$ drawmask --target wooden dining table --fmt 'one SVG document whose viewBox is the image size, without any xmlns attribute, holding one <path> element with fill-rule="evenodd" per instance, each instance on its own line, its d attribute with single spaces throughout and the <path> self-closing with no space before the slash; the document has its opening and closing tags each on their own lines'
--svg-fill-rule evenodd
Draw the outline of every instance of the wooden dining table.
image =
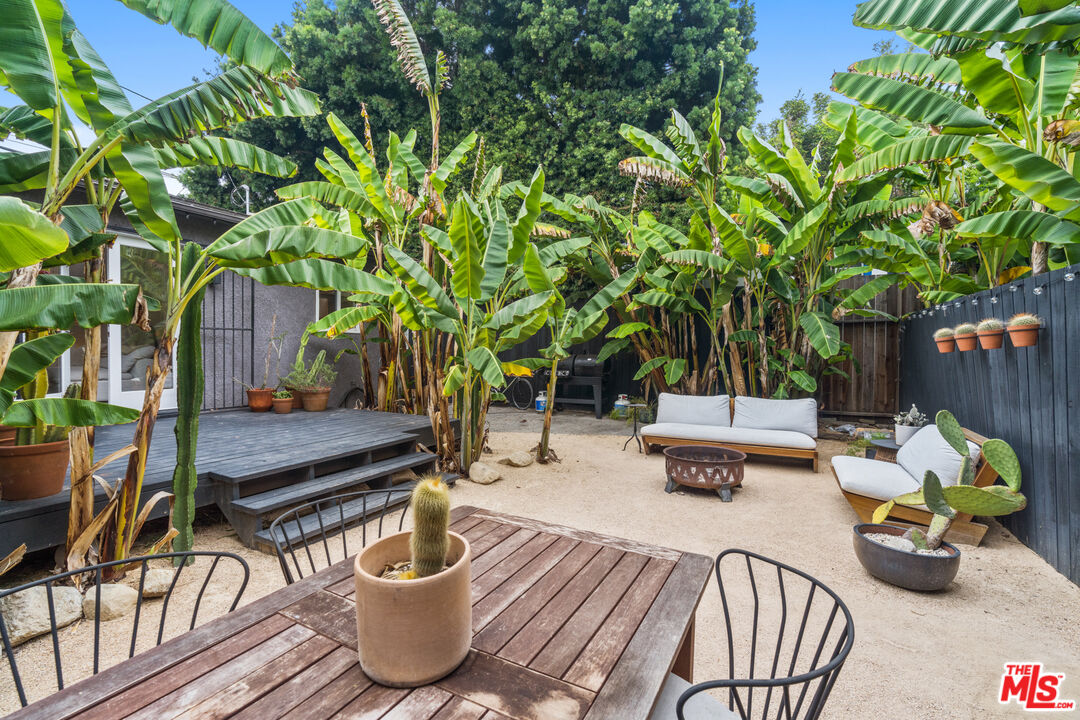
<svg viewBox="0 0 1080 720">
<path fill-rule="evenodd" d="M 517 720 L 646 720 L 670 671 L 692 682 L 695 612 L 713 565 L 707 557 L 463 505 L 452 512 L 452 529 L 466 537 L 472 546 L 473 646 L 458 670 L 432 684 L 407 690 L 374 685 L 358 666 L 352 557 L 340 562 L 20 710 L 11 718 L 81 719 L 243 718 L 252 720 L 341 718 Z"/>
</svg>

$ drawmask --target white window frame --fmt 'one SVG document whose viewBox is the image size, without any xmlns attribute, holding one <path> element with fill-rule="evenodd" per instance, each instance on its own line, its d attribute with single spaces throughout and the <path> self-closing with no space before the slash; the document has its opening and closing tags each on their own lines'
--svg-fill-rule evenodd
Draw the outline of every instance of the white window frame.
<svg viewBox="0 0 1080 720">
<path fill-rule="evenodd" d="M 313 318 L 315 322 L 320 321 L 319 313 L 320 293 L 329 291 L 320 291 L 316 290 L 314 293 L 314 307 Z M 335 296 L 333 305 L 328 312 L 336 312 L 342 308 L 343 294 L 341 291 L 335 291 Z M 345 331 L 350 334 L 361 335 L 362 333 L 357 326 Z"/>
</svg>

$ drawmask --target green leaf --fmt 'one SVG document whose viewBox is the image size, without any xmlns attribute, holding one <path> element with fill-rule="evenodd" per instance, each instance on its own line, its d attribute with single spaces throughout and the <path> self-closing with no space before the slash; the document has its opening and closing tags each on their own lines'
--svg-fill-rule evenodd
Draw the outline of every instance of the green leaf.
<svg viewBox="0 0 1080 720">
<path fill-rule="evenodd" d="M 451 289 L 460 302 L 470 299 L 478 300 L 481 296 L 481 286 L 483 278 L 482 257 L 471 211 L 463 198 L 459 198 L 454 204 L 450 221 L 449 234 L 452 250 L 452 268 Z"/>
<path fill-rule="evenodd" d="M 465 382 L 465 376 L 460 365 L 454 364 L 450 369 L 445 378 L 442 393 L 445 396 L 451 396 L 463 387 Z"/>
<path fill-rule="evenodd" d="M 666 356 L 661 356 L 663 357 L 654 358 L 642 364 L 633 378 L 635 381 L 643 379 L 645 377 L 656 368 L 663 365 L 671 359 Z"/>
<path fill-rule="evenodd" d="M 475 145 L 478 139 L 477 133 L 472 132 L 459 143 L 442 161 L 437 169 L 431 176 L 431 185 L 439 194 L 445 190 L 448 179 L 459 170 L 462 162 Z"/>
<path fill-rule="evenodd" d="M 292 73 L 292 64 L 285 52 L 253 22 L 226 0 L 120 0 L 128 7 L 158 23 L 171 25 L 180 33 L 196 40 L 237 64 L 246 65 L 262 73 L 276 77 Z"/>
<path fill-rule="evenodd" d="M 340 263 L 317 258 L 309 258 L 278 265 L 260 268 L 233 268 L 236 274 L 252 278 L 264 285 L 280 285 L 304 287 L 316 290 L 367 293 L 389 296 L 393 291 L 393 283 L 387 280 Z"/>
<path fill-rule="evenodd" d="M 985 459 L 1005 482 L 1009 489 L 1015 492 L 1019 492 L 1021 484 L 1021 470 L 1018 458 L 1012 448 L 1004 441 L 1000 439 L 989 439 L 982 445 L 982 453 Z"/>
<path fill-rule="evenodd" d="M 6 366 L 0 379 L 0 417 L 10 405 L 17 390 L 22 386 L 32 381 L 38 373 L 51 365 L 74 344 L 75 339 L 73 335 L 66 333 L 58 333 L 32 339 L 15 346 L 10 355 Z"/>
<path fill-rule="evenodd" d="M 653 327 L 649 323 L 641 322 L 629 322 L 621 324 L 608 333 L 608 337 L 619 339 L 628 338 L 629 336 L 642 331 L 654 331 Z"/>
<path fill-rule="evenodd" d="M 301 225 L 318 212 L 318 206 L 312 200 L 305 198 L 298 198 L 274 205 L 245 218 L 227 230 L 206 248 L 207 255 L 212 255 L 223 247 L 229 246 L 258 233 L 283 225 Z"/>
<path fill-rule="evenodd" d="M 21 267 L 31 266 L 46 258 L 59 254 L 68 248 L 68 236 L 63 230 L 52 223 L 48 218 L 17 198 L 5 196 L 0 198 L 0 272 L 10 271 Z"/>
<path fill-rule="evenodd" d="M 891 170 L 915 164 L 929 164 L 935 162 L 946 162 L 966 155 L 972 142 L 970 137 L 959 135 L 928 135 L 901 140 L 890 146 L 861 158 L 842 173 L 841 181 L 847 182 L 870 176 L 884 171 Z"/>
<path fill-rule="evenodd" d="M 833 90 L 858 101 L 868 108 L 902 116 L 914 122 L 940 126 L 962 131 L 989 132 L 993 129 L 989 120 L 979 112 L 932 90 L 891 79 L 850 73 L 838 73 L 833 76 Z"/>
<path fill-rule="evenodd" d="M 625 139 L 636 147 L 648 157 L 668 163 L 680 176 L 687 179 L 691 172 L 687 164 L 671 149 L 661 140 L 649 133 L 627 124 L 620 125 L 619 133 Z"/>
<path fill-rule="evenodd" d="M 1049 213 L 1029 210 L 1011 210 L 982 215 L 963 222 L 956 226 L 955 230 L 958 235 L 970 237 L 979 237 L 1023 239 L 1042 242 L 1053 245 L 1062 245 L 1080 242 L 1080 226 Z"/>
<path fill-rule="evenodd" d="M 679 265 L 691 265 L 712 270 L 722 274 L 728 271 L 731 267 L 731 262 L 709 251 L 684 249 L 664 253 L 662 257 L 667 261 Z"/>
<path fill-rule="evenodd" d="M 38 111 L 49 111 L 58 106 L 60 99 L 58 73 L 59 55 L 53 46 L 61 44 L 63 35 L 61 24 L 66 15 L 63 5 L 59 0 L 12 0 L 3 4 L 3 21 L 0 25 L 0 73 L 4 78 L 3 82 L 27 105 Z"/>
<path fill-rule="evenodd" d="M 900 279 L 900 275 L 887 274 L 874 277 L 848 294 L 840 304 L 841 307 L 851 309 L 863 307 L 879 294 L 895 284 Z"/>
<path fill-rule="evenodd" d="M 177 241 L 180 236 L 171 199 L 155 155 L 151 148 L 122 141 L 119 146 L 112 148 L 106 155 L 106 162 L 111 173 L 119 182 L 124 191 L 121 201 L 121 208 L 136 231 L 158 252 L 167 253 L 169 244 Z"/>
<path fill-rule="evenodd" d="M 286 178 L 296 174 L 297 166 L 292 160 L 272 153 L 249 143 L 229 138 L 206 136 L 192 138 L 185 143 L 171 145 L 157 150 L 156 154 L 160 165 L 167 168 L 212 165 L 240 169 L 272 176 Z"/>
<path fill-rule="evenodd" d="M 392 270 L 397 277 L 404 282 L 410 293 L 414 297 L 424 306 L 436 311 L 447 318 L 456 321 L 460 318 L 457 308 L 441 287 L 421 265 L 399 249 L 390 245 L 384 247 L 384 253 Z"/>
<path fill-rule="evenodd" d="M 532 318 L 535 314 L 550 305 L 553 297 L 550 291 L 526 296 L 504 306 L 494 313 L 483 326 L 499 332 L 528 318 Z"/>
<path fill-rule="evenodd" d="M 1007 488 L 1001 486 L 986 488 L 981 488 L 965 485 L 956 485 L 943 488 L 943 494 L 948 504 L 958 512 L 981 516 L 1003 516 L 1023 509 L 1026 505 L 1026 499 L 1021 493 L 1015 493 Z"/>
<path fill-rule="evenodd" d="M 668 384 L 672 385 L 678 382 L 685 373 L 687 362 L 683 357 L 669 361 L 666 365 L 665 370 L 665 378 Z"/>
<path fill-rule="evenodd" d="M 821 202 L 804 215 L 793 225 L 784 239 L 776 249 L 776 254 L 782 257 L 801 253 L 811 241 L 818 229 L 827 217 L 829 206 L 828 202 Z"/>
<path fill-rule="evenodd" d="M 603 362 L 610 357 L 616 355 L 626 349 L 630 344 L 629 338 L 610 340 L 601 349 L 597 354 L 597 362 Z"/>
<path fill-rule="evenodd" d="M 350 258 L 356 256 L 366 244 L 364 240 L 349 234 L 308 226 L 281 226 L 258 232 L 229 245 L 216 249 L 211 256 L 223 267 L 238 267 L 255 268 L 287 263 L 304 258 Z"/>
<path fill-rule="evenodd" d="M 908 52 L 908 53 L 881 55 L 854 63 L 849 67 L 850 72 L 883 77 L 891 77 L 911 81 L 929 81 L 936 83 L 956 85 L 962 81 L 959 65 L 954 59 L 947 57 L 938 57 L 925 53 Z"/>
<path fill-rule="evenodd" d="M 74 427 L 126 424 L 137 420 L 139 416 L 138 410 L 100 402 L 63 398 L 43 398 L 15 402 L 2 417 L 3 424 L 12 427 L 34 427 L 39 421 L 47 426 Z"/>
<path fill-rule="evenodd" d="M 1073 5 L 1076 0 L 1018 0 L 1021 13 L 1024 16 L 1041 14 L 1061 9 Z"/>
<path fill-rule="evenodd" d="M 525 252 L 535 223 L 541 211 L 541 205 L 545 176 L 542 168 L 538 167 L 532 178 L 527 192 L 512 227 L 513 239 L 508 255 L 508 263 L 515 264 L 521 259 Z"/>
<path fill-rule="evenodd" d="M 1080 204 L 1080 183 L 1065 170 L 1046 159 L 1023 148 L 995 140 L 988 139 L 974 143 L 970 149 L 971 154 L 1000 180 L 1019 191 L 1031 199 L 1055 211 L 1069 210 Z"/>
<path fill-rule="evenodd" d="M 67 330 L 73 325 L 87 328 L 105 324 L 129 324 L 135 314 L 140 291 L 138 285 L 70 282 L 0 290 L 0 332 L 45 329 Z"/>
<path fill-rule="evenodd" d="M 329 337 L 334 337 L 379 317 L 383 312 L 382 308 L 374 305 L 364 305 L 346 307 L 333 311 L 307 327 L 307 332 L 311 334 L 325 334 Z"/>
<path fill-rule="evenodd" d="M 817 383 L 815 379 L 803 370 L 793 370 L 787 375 L 796 385 L 806 392 L 811 393 L 817 391 Z"/>
<path fill-rule="evenodd" d="M 949 518 L 955 518 L 956 513 L 949 505 L 945 499 L 941 482 L 937 475 L 931 470 L 927 470 L 924 477 L 922 485 L 924 503 L 933 513 Z"/>
<path fill-rule="evenodd" d="M 511 234 L 509 225 L 501 205 L 497 205 L 496 217 L 491 224 L 484 253 L 483 264 L 483 278 L 481 285 L 479 300 L 484 301 L 494 297 L 505 280 L 507 268 L 507 257 L 509 249 Z"/>
<path fill-rule="evenodd" d="M 466 356 L 469 366 L 478 371 L 485 382 L 493 387 L 502 387 L 505 383 L 505 378 L 502 371 L 500 362 L 490 349 L 484 346 L 479 346 L 469 351 Z"/>
<path fill-rule="evenodd" d="M 741 329 L 731 333 L 726 336 L 727 342 L 747 342 L 756 343 L 759 339 L 757 331 L 750 329 Z"/>
<path fill-rule="evenodd" d="M 822 312 L 805 312 L 799 318 L 799 323 L 805 332 L 810 343 L 822 358 L 828 359 L 836 355 L 839 351 L 841 346 L 840 329 Z"/>
<path fill-rule="evenodd" d="M 973 93 L 982 108 L 989 112 L 1022 118 L 1027 123 L 1026 112 L 1035 98 L 1035 87 L 1032 82 L 1011 72 L 1004 64 L 1002 57 L 988 57 L 986 49 L 981 46 L 955 56 L 961 68 L 964 88 Z"/>
<path fill-rule="evenodd" d="M 935 425 L 940 433 L 955 451 L 962 456 L 969 456 L 969 448 L 963 430 L 955 417 L 948 410 L 940 410 L 935 417 Z"/>
<path fill-rule="evenodd" d="M 1030 44 L 1072 39 L 1080 36 L 1080 12 L 1074 7 L 1067 7 L 1031 17 L 1022 17 L 1017 0 L 868 0 L 857 6 L 854 18 L 855 25 L 875 29 L 906 30 L 939 35 L 950 35 L 981 40 L 1014 42 Z"/>
</svg>

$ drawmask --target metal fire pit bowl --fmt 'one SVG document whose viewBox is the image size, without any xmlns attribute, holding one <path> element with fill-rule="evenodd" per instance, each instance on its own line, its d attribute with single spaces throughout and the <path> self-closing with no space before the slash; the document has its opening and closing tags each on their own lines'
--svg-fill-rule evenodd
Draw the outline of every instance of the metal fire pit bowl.
<svg viewBox="0 0 1080 720">
<path fill-rule="evenodd" d="M 686 445 L 666 448 L 663 452 L 665 456 L 667 481 L 665 491 L 670 494 L 679 485 L 715 490 L 723 502 L 732 501 L 731 488 L 742 485 L 746 454 L 740 451 L 718 446 Z"/>
</svg>

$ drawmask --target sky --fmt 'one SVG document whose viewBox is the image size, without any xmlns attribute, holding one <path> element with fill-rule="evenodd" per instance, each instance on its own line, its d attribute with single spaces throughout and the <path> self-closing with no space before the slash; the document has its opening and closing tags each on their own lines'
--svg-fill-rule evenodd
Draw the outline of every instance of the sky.
<svg viewBox="0 0 1080 720">
<path fill-rule="evenodd" d="M 750 58 L 759 69 L 758 88 L 763 98 L 758 114 L 759 122 L 777 117 L 780 105 L 801 89 L 809 96 L 828 87 L 832 73 L 846 69 L 852 62 L 873 55 L 873 43 L 893 34 L 854 27 L 851 20 L 857 0 L 756 0 L 758 47 Z M 215 66 L 216 55 L 168 27 L 159 26 L 134 11 L 127 10 L 117 3 L 100 0 L 67 0 L 78 25 L 126 88 L 153 99 L 187 84 Z M 231 0 L 266 32 L 270 32 L 275 24 L 290 20 L 294 0 Z"/>
</svg>

